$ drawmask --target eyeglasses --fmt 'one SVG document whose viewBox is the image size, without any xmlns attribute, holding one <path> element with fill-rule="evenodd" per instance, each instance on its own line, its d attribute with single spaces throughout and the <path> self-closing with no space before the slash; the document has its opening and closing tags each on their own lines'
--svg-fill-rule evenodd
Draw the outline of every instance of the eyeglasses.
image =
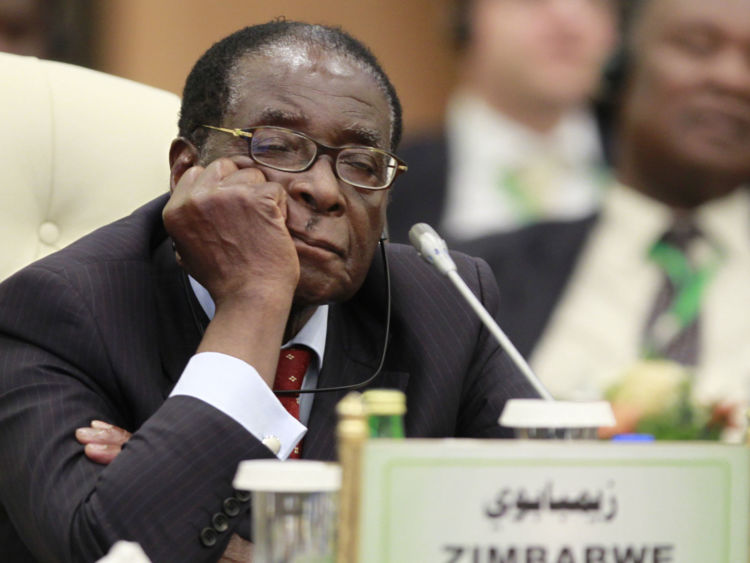
<svg viewBox="0 0 750 563">
<path fill-rule="evenodd" d="M 288 172 L 302 172 L 309 169 L 321 155 L 331 155 L 335 161 L 334 172 L 339 179 L 353 186 L 370 190 L 380 190 L 389 188 L 398 174 L 407 171 L 406 163 L 389 152 L 374 147 L 356 146 L 331 147 L 323 144 L 300 132 L 281 127 L 271 126 L 260 126 L 243 129 L 230 129 L 207 125 L 203 127 L 243 138 L 247 141 L 250 158 L 259 164 L 276 170 Z"/>
</svg>

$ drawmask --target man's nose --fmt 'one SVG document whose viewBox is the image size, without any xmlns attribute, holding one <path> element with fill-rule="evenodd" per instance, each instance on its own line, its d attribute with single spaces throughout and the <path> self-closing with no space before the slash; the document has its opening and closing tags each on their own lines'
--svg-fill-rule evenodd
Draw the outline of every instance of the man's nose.
<svg viewBox="0 0 750 563">
<path fill-rule="evenodd" d="M 319 157 L 309 170 L 294 174 L 289 186 L 289 195 L 296 201 L 319 213 L 328 214 L 341 214 L 345 207 L 345 200 L 342 193 L 340 182 L 334 171 L 335 162 L 328 156 L 324 155 Z"/>
</svg>

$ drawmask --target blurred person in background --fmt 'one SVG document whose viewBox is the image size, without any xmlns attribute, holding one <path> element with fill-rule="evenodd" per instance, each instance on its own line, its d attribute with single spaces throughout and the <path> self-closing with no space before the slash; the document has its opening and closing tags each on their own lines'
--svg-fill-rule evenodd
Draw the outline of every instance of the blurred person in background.
<svg viewBox="0 0 750 563">
<path fill-rule="evenodd" d="M 0 0 L 0 51 L 52 60 L 91 67 L 94 61 L 91 45 L 92 26 L 91 28 L 92 8 L 91 0 Z"/>
<path fill-rule="evenodd" d="M 576 219 L 593 212 L 608 179 L 599 128 L 590 104 L 600 82 L 601 70 L 615 43 L 617 15 L 611 0 L 455 0 L 455 35 L 460 54 L 460 84 L 448 104 L 444 132 L 407 141 L 402 148 L 410 168 L 409 176 L 399 179 L 389 211 L 389 230 L 392 241 L 405 241 L 410 227 L 420 220 L 432 224 L 448 239 L 468 239 L 550 218 Z"/>
<path fill-rule="evenodd" d="M 688 370 L 695 398 L 707 404 L 743 405 L 750 394 L 750 200 L 748 189 L 750 177 L 750 3 L 745 0 L 644 0 L 631 3 L 620 67 L 621 90 L 613 151 L 617 184 L 608 190 L 599 213 L 582 221 L 541 223 L 504 236 L 485 237 L 463 248 L 488 258 L 501 289 L 500 323 L 556 398 L 596 399 L 615 387 L 632 366 L 645 359 L 667 360 Z"/>
</svg>

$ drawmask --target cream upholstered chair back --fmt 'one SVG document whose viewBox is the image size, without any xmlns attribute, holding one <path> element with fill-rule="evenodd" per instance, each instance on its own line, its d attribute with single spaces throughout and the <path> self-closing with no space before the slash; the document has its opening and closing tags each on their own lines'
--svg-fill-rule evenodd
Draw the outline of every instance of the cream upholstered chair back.
<svg viewBox="0 0 750 563">
<path fill-rule="evenodd" d="M 66 245 L 94 229 L 125 215 L 169 188 L 168 149 L 177 131 L 179 98 L 174 94 L 138 83 L 81 67 L 0 52 L 0 245 L 0 280 L 32 261 Z"/>
</svg>

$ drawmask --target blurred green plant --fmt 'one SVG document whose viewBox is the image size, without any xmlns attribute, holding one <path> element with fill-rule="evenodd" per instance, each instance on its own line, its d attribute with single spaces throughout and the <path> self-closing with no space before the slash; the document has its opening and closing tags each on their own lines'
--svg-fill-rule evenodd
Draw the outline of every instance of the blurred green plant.
<svg viewBox="0 0 750 563">
<path fill-rule="evenodd" d="M 627 371 L 606 393 L 605 398 L 610 401 L 618 421 L 618 433 L 633 432 L 652 435 L 656 440 L 719 440 L 725 428 L 730 424 L 731 408 L 720 404 L 704 404 L 696 400 L 693 391 L 693 375 L 687 368 L 666 360 L 643 360 Z"/>
</svg>

